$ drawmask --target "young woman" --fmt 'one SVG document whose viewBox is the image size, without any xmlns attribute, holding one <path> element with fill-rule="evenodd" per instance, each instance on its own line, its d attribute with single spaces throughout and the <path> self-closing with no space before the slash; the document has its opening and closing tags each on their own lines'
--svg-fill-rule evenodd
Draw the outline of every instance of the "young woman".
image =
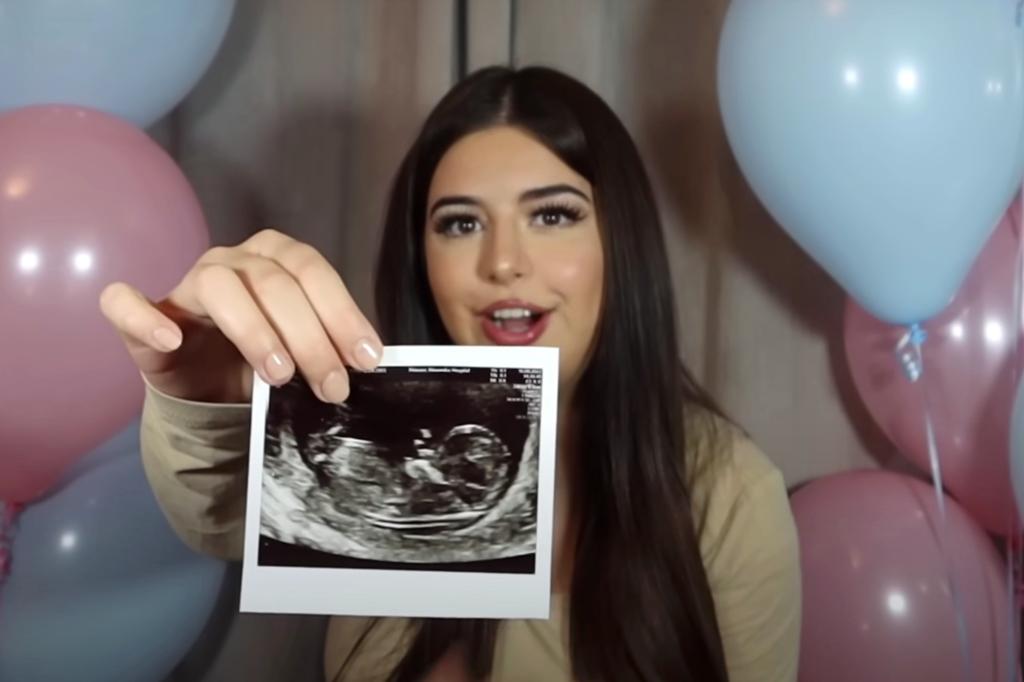
<svg viewBox="0 0 1024 682">
<path fill-rule="evenodd" d="M 553 613 L 549 621 L 494 621 L 333 618 L 326 641 L 325 672 L 328 680 L 437 680 L 779 682 L 795 680 L 801 608 L 797 539 L 782 477 L 763 454 L 718 412 L 679 361 L 672 288 L 655 201 L 638 153 L 624 126 L 596 94 L 567 75 L 537 67 L 518 70 L 487 68 L 460 82 L 434 109 L 397 172 L 390 199 L 377 273 L 378 335 L 348 294 L 340 277 L 313 248 L 276 231 L 263 231 L 236 247 L 211 249 L 164 300 L 150 303 L 125 283 L 110 285 L 100 305 L 122 336 L 148 384 L 143 426 L 143 457 L 155 494 L 178 533 L 197 550 L 228 558 L 241 557 L 251 370 L 279 386 L 299 372 L 323 401 L 344 401 L 349 390 L 346 369 L 371 370 L 380 358 L 381 344 L 543 344 L 560 349 L 560 390 Z"/>
</svg>

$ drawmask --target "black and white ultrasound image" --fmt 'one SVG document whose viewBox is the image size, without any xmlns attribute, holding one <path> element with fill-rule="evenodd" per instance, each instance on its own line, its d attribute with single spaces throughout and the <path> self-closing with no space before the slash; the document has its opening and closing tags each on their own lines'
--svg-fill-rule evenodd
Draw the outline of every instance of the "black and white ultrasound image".
<svg viewBox="0 0 1024 682">
<path fill-rule="evenodd" d="M 270 392 L 266 429 L 259 562 L 264 565 L 445 570 L 528 573 L 535 571 L 540 384 L 539 370 L 442 367 L 386 367 L 371 373 L 351 373 L 351 396 L 343 406 L 319 402 L 301 377 Z"/>
</svg>

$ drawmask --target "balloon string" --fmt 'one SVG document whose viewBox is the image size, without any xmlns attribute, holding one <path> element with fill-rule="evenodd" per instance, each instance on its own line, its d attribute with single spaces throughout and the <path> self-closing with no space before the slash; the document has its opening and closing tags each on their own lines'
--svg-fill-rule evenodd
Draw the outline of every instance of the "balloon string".
<svg viewBox="0 0 1024 682">
<path fill-rule="evenodd" d="M 1009 539 L 1008 552 L 1012 573 L 1012 584 L 1010 594 L 1013 606 L 1017 608 L 1013 614 L 1014 636 L 1019 635 L 1020 621 L 1020 609 L 1024 609 L 1024 605 L 1020 601 L 1024 596 L 1024 536 L 1018 528 Z M 1019 642 L 1014 641 L 1015 646 L 1019 646 Z M 1012 652 L 1016 657 L 1016 651 Z"/>
<path fill-rule="evenodd" d="M 1010 639 L 1009 654 L 1010 658 L 1007 673 L 1010 682 L 1018 682 L 1018 673 L 1021 662 L 1021 611 L 1024 601 L 1024 540 L 1019 514 L 1016 503 L 1011 508 L 1011 530 L 1007 547 L 1007 556 L 1009 588 L 1009 625 Z M 1017 240 L 1017 256 L 1015 265 L 1013 295 L 1014 317 L 1014 333 L 1010 336 L 1014 340 L 1012 368 L 1012 386 L 1016 389 L 1021 379 L 1022 356 L 1021 351 L 1022 330 L 1024 332 L 1024 315 L 1021 310 L 1024 303 L 1024 225 L 1020 221 L 1024 216 L 1024 183 L 1016 197 L 1020 205 L 1018 224 L 1014 226 Z M 1021 12 L 1024 5 L 1024 0 L 1017 0 L 1017 25 L 1021 24 Z"/>
<path fill-rule="evenodd" d="M 1008 648 L 1008 658 L 1007 679 L 1011 682 L 1020 682 L 1019 674 L 1021 662 L 1020 656 L 1021 652 L 1020 645 L 1022 596 L 1024 597 L 1024 561 L 1024 539 L 1019 528 L 1017 523 L 1008 539 L 1007 548 L 1008 577 L 1009 585 L 1010 617 L 1009 624 L 1010 642 Z"/>
<path fill-rule="evenodd" d="M 1012 572 L 1011 597 L 1016 600 L 1024 595 L 1024 582 L 1022 582 L 1022 576 L 1021 571 L 1024 566 L 1022 563 L 1022 549 L 1024 549 L 1023 538 L 1019 531 L 1015 531 L 1008 540 L 1007 554 L 1010 560 L 1008 563 Z"/>
<path fill-rule="evenodd" d="M 928 397 L 924 368 L 922 347 L 927 339 L 927 332 L 915 322 L 897 345 L 897 351 L 908 379 L 913 383 L 920 382 L 924 406 L 925 428 L 932 481 L 942 529 L 937 533 L 954 609 L 961 654 L 963 678 L 964 682 L 970 682 L 973 668 L 971 657 L 970 641 L 963 605 L 963 601 L 954 573 L 947 546 L 948 518 L 946 509 L 941 466 Z"/>
<path fill-rule="evenodd" d="M 1018 663 L 1018 616 L 1020 600 L 1020 578 L 1018 557 L 1019 547 L 1018 532 L 1014 523 L 1006 544 L 1006 580 L 1007 594 L 1009 599 L 1007 621 L 1009 637 L 1007 656 L 1007 682 L 1018 682 L 1016 674 Z"/>
<path fill-rule="evenodd" d="M 1014 657 L 1008 673 L 1013 682 L 1021 682 L 1018 674 L 1022 662 L 1021 639 L 1021 630 L 1022 622 L 1021 618 L 1022 600 L 1024 600 L 1024 537 L 1018 529 L 1014 537 L 1013 563 L 1017 589 L 1011 593 L 1011 605 L 1015 607 L 1014 612 L 1012 635 L 1014 641 L 1010 651 Z"/>
<path fill-rule="evenodd" d="M 21 505 L 0 500 L 0 586 L 5 580 L 11 570 L 13 537 L 15 522 L 17 516 L 21 509 Z"/>
</svg>

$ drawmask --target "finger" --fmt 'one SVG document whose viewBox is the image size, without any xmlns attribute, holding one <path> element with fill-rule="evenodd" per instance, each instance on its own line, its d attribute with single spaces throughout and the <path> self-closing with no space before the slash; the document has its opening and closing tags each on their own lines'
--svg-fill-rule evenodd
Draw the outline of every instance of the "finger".
<svg viewBox="0 0 1024 682">
<path fill-rule="evenodd" d="M 382 352 L 382 344 L 378 334 L 359 308 L 338 273 L 323 256 L 313 247 L 274 230 L 265 230 L 252 237 L 243 247 L 254 253 L 277 262 L 297 281 L 334 346 L 348 365 L 369 372 L 379 365 Z"/>
<path fill-rule="evenodd" d="M 160 311 L 144 296 L 136 289 L 125 283 L 117 282 L 106 286 L 100 295 L 100 307 L 102 312 L 124 339 L 133 354 L 143 347 L 162 353 L 167 353 L 177 350 L 181 345 L 184 336 L 178 325 Z"/>
<path fill-rule="evenodd" d="M 198 274 L 211 265 L 219 265 L 233 269 L 233 264 L 241 251 L 236 247 L 215 246 L 209 249 L 199 258 L 179 284 L 170 292 L 164 302 L 196 318 L 209 318 L 208 313 L 199 299 Z"/>
<path fill-rule="evenodd" d="M 281 339 L 236 272 L 230 267 L 221 263 L 209 263 L 198 267 L 190 275 L 190 280 L 185 297 L 194 301 L 198 310 L 212 321 L 225 336 L 231 341 L 254 370 L 269 384 L 280 385 L 290 380 L 295 370 L 295 362 Z"/>
<path fill-rule="evenodd" d="M 254 301 L 271 324 L 289 352 L 298 369 L 320 399 L 331 402 L 342 402 L 347 398 L 349 391 L 348 377 L 342 361 L 298 282 L 274 261 L 254 256 L 249 256 L 238 259 L 236 270 L 241 281 L 251 294 Z"/>
</svg>

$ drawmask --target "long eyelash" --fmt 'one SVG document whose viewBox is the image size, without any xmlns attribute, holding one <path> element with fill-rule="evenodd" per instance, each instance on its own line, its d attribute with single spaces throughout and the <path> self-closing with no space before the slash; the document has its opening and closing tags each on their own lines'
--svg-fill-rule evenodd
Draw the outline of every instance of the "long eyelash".
<svg viewBox="0 0 1024 682">
<path fill-rule="evenodd" d="M 435 232 L 442 234 L 450 233 L 455 224 L 464 220 L 476 220 L 476 216 L 469 213 L 460 214 L 454 213 L 439 216 L 435 219 L 433 228 Z"/>
<path fill-rule="evenodd" d="M 547 213 L 560 212 L 573 221 L 579 221 L 585 216 L 585 212 L 578 206 L 570 203 L 554 202 L 549 204 L 543 205 L 534 210 L 532 214 L 534 217 Z"/>
</svg>

